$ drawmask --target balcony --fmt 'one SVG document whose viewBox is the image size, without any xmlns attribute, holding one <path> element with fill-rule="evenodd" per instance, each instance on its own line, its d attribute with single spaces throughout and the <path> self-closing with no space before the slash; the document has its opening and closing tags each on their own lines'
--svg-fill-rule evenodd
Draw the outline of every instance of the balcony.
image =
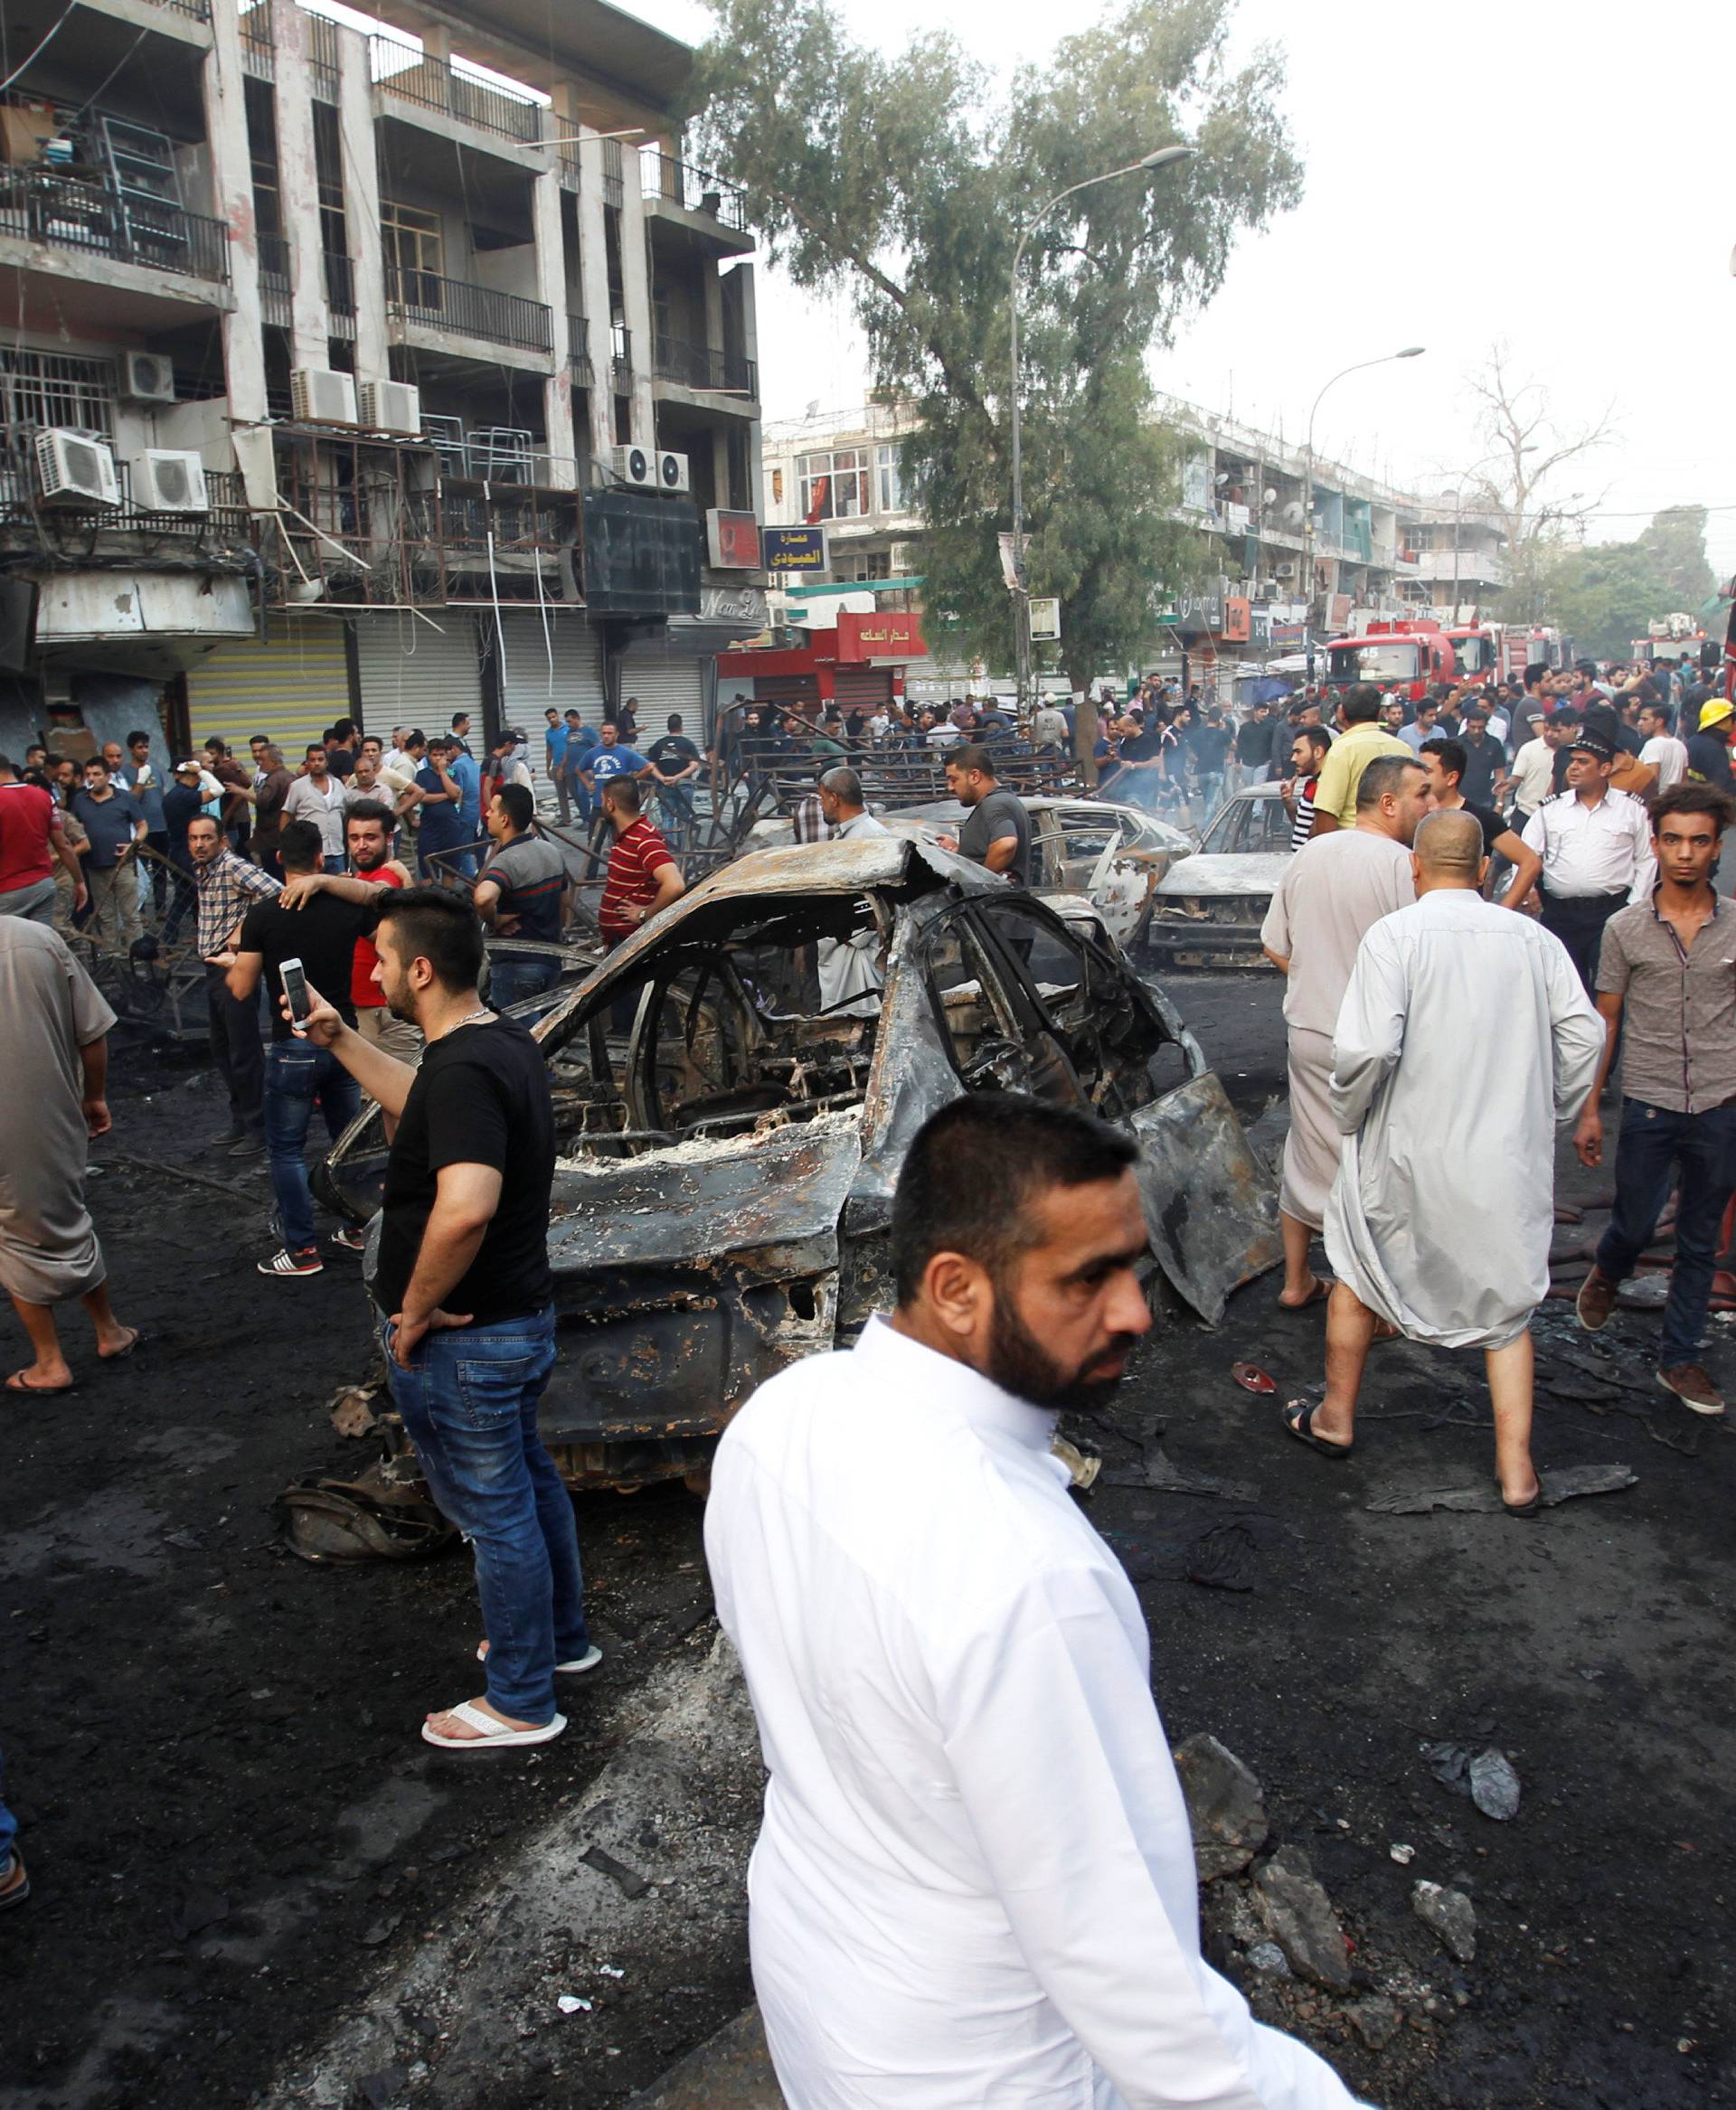
<svg viewBox="0 0 1736 2110">
<path fill-rule="evenodd" d="M 542 107 L 456 71 L 452 65 L 396 38 L 375 34 L 370 38 L 371 66 L 376 91 L 424 110 L 459 120 L 476 127 L 521 144 L 533 144 L 542 137 Z"/>
<path fill-rule="evenodd" d="M 697 391 L 728 392 L 757 400 L 757 371 L 755 363 L 732 353 L 660 334 L 653 341 L 653 377 Z"/>
<path fill-rule="evenodd" d="M 288 240 L 284 237 L 261 235 L 257 241 L 261 318 L 268 325 L 288 328 L 292 325 L 293 285 Z"/>
<path fill-rule="evenodd" d="M 314 14 L 303 10 L 302 24 L 307 38 L 307 50 L 313 94 L 322 100 L 335 105 L 339 99 L 340 50 L 335 22 L 329 18 Z"/>
<path fill-rule="evenodd" d="M 748 232 L 744 193 L 737 186 L 714 174 L 665 154 L 653 146 L 640 151 L 642 196 L 646 202 L 667 203 L 696 216 L 710 219 L 736 234 Z"/>
<path fill-rule="evenodd" d="M 389 315 L 410 325 L 461 334 L 485 342 L 551 354 L 552 346 L 552 311 L 544 305 L 488 287 L 444 278 L 421 271 L 389 267 L 386 273 L 386 303 Z"/>
<path fill-rule="evenodd" d="M 0 234 L 70 253 L 96 257 L 220 283 L 228 281 L 228 225 L 223 221 L 168 208 L 155 225 L 122 214 L 113 194 L 101 185 L 33 170 L 0 170 Z"/>
<path fill-rule="evenodd" d="M 589 388 L 594 385 L 594 371 L 589 350 L 588 325 L 587 318 L 581 315 L 568 314 L 569 369 L 574 385 Z"/>
<path fill-rule="evenodd" d="M 15 429 L 0 429 L 0 523 L 24 523 L 56 541 L 61 523 L 87 555 L 92 529 L 107 533 L 175 537 L 227 545 L 245 544 L 251 540 L 252 520 L 241 476 L 235 472 L 205 471 L 208 510 L 203 513 L 150 511 L 134 503 L 129 462 L 117 457 L 115 465 L 121 502 L 116 506 L 74 504 L 59 498 L 52 507 L 42 505 L 40 480 L 29 434 Z"/>
<path fill-rule="evenodd" d="M 610 325 L 612 391 L 618 395 L 631 392 L 633 379 L 631 334 L 625 325 L 618 322 Z"/>
<path fill-rule="evenodd" d="M 275 42 L 269 0 L 254 0 L 254 4 L 241 14 L 239 24 L 243 69 L 251 77 L 269 82 L 275 81 Z"/>
</svg>

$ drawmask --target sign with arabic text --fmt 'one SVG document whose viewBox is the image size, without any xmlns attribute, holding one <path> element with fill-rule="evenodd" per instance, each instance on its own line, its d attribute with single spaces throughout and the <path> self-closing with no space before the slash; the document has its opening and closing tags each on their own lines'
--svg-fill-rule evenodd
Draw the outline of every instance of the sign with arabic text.
<svg viewBox="0 0 1736 2110">
<path fill-rule="evenodd" d="M 913 613 L 884 612 L 860 615 L 841 611 L 837 618 L 837 657 L 844 663 L 886 659 L 907 660 L 927 656 L 928 647 L 920 634 L 919 617 Z"/>
<path fill-rule="evenodd" d="M 760 531 L 761 560 L 765 569 L 773 572 L 821 573 L 829 568 L 826 529 L 818 526 L 769 526 Z"/>
</svg>

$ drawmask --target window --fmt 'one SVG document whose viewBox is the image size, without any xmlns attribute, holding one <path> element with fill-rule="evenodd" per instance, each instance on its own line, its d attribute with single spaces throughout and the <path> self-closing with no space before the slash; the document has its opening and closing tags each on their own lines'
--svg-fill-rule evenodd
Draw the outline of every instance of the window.
<svg viewBox="0 0 1736 2110">
<path fill-rule="evenodd" d="M 9 429 L 23 427 L 71 428 L 112 437 L 115 372 L 112 363 L 105 359 L 0 348 L 0 423 Z"/>
<path fill-rule="evenodd" d="M 862 516 L 870 510 L 870 466 L 867 449 L 842 449 L 828 453 L 811 454 L 798 457 L 802 519 L 814 522 Z"/>
<path fill-rule="evenodd" d="M 784 473 L 782 469 L 774 467 L 770 473 L 770 495 L 774 502 L 781 502 L 784 495 Z"/>
<path fill-rule="evenodd" d="M 435 212 L 382 199 L 381 212 L 382 254 L 388 278 L 388 291 L 411 306 L 433 307 L 439 306 L 439 280 L 444 276 L 443 236 L 439 216 Z"/>
<path fill-rule="evenodd" d="M 882 513 L 894 513 L 903 510 L 904 499 L 899 459 L 899 449 L 896 444 L 882 444 L 875 448 L 878 510 Z"/>
</svg>

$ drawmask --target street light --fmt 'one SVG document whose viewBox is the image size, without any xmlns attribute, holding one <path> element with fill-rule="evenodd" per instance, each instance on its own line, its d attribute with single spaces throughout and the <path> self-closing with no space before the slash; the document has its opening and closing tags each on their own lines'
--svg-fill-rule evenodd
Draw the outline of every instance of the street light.
<svg viewBox="0 0 1736 2110">
<path fill-rule="evenodd" d="M 1024 227 L 1015 248 L 1010 276 L 1011 450 L 1016 677 L 1019 711 L 1022 718 L 1030 702 L 1032 646 L 1029 622 L 1029 590 L 1024 551 L 1019 317 L 1020 268 L 1028 239 L 1061 203 L 1083 190 L 1128 175 L 1153 173 L 1194 155 L 1198 150 L 1187 145 L 1174 145 L 1153 151 L 1134 163 L 1070 185 L 1051 198 Z"/>
<path fill-rule="evenodd" d="M 1312 615 L 1315 589 L 1314 560 L 1315 532 L 1313 505 L 1315 416 L 1325 395 L 1339 381 L 1354 372 L 1382 364 L 1420 356 L 1426 348 L 1415 346 L 1352 364 L 1334 375 L 1321 387 L 1311 407 L 1307 434 L 1304 502 L 1305 582 L 1307 633 L 1307 681 L 1312 684 L 1315 666 L 1315 649 Z"/>
</svg>

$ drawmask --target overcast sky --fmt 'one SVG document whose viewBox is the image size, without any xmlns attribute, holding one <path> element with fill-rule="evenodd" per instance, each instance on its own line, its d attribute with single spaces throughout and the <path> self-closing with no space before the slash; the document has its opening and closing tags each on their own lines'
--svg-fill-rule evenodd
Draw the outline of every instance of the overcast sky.
<svg viewBox="0 0 1736 2110">
<path fill-rule="evenodd" d="M 1320 383 L 1352 361 L 1420 343 L 1427 356 L 1344 380 L 1320 406 L 1316 450 L 1425 491 L 1447 487 L 1485 451 L 1465 383 L 1500 336 L 1517 372 L 1543 381 L 1559 425 L 1591 422 L 1614 402 L 1615 438 L 1560 486 L 1597 498 L 1594 539 L 1629 538 L 1656 507 L 1691 502 L 1714 506 L 1708 538 L 1714 567 L 1736 573 L 1736 144 L 1720 102 L 1736 69 L 1736 8 L 1726 0 L 1650 0 L 1640 9 L 1598 0 L 1571 10 L 1552 0 L 1457 0 L 1452 8 L 1407 8 L 1390 0 L 1240 0 L 1238 42 L 1276 42 L 1288 61 L 1285 105 L 1305 168 L 1304 202 L 1264 235 L 1242 240 L 1219 296 L 1151 361 L 1158 387 L 1299 438 Z M 759 313 L 763 406 L 769 419 L 860 402 L 866 371 L 845 304 L 802 296 L 761 267 Z M 1033 0 L 882 0 L 873 9 L 844 8 L 852 30 L 893 49 L 919 27 L 948 27 L 985 62 L 1037 61 L 1083 14 Z M 635 11 L 690 41 L 703 38 L 710 19 L 695 0 L 638 0 Z"/>
</svg>

